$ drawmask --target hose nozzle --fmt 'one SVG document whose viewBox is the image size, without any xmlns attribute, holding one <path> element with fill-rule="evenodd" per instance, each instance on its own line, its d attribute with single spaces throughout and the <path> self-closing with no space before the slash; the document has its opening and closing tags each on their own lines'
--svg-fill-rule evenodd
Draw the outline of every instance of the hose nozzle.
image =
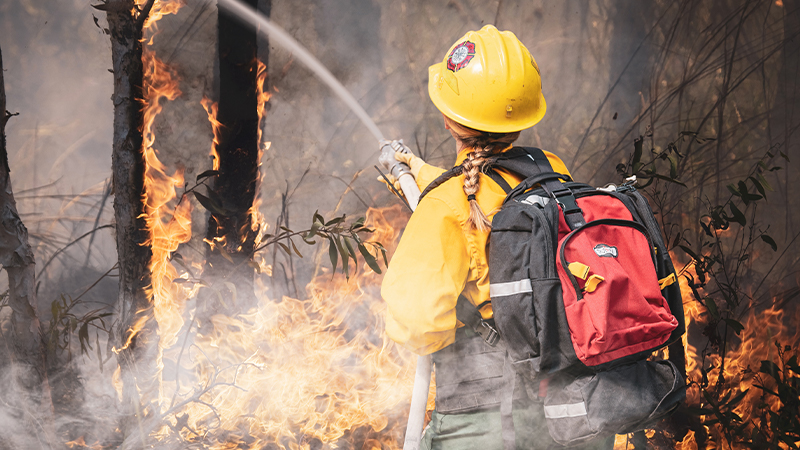
<svg viewBox="0 0 800 450">
<path fill-rule="evenodd" d="M 397 152 L 406 153 L 410 153 L 410 149 L 404 145 L 402 140 L 394 140 L 392 141 L 383 139 L 379 143 L 381 146 L 381 153 L 378 159 L 379 163 L 396 178 L 399 179 L 402 174 L 412 174 L 409 166 L 395 159 L 394 154 Z"/>
</svg>

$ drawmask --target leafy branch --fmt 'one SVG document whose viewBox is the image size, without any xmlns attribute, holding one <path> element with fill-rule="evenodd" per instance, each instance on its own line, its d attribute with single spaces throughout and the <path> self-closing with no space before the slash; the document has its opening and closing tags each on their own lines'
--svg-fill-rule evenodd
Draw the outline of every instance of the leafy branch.
<svg viewBox="0 0 800 450">
<path fill-rule="evenodd" d="M 308 245 L 316 245 L 318 237 L 323 241 L 328 240 L 328 254 L 335 274 L 340 260 L 342 273 L 349 279 L 350 271 L 348 262 L 352 259 L 354 265 L 358 265 L 358 254 L 360 253 L 371 270 L 378 274 L 382 273 L 376 256 L 379 252 L 385 265 L 388 265 L 386 250 L 380 242 L 364 241 L 362 234 L 370 234 L 375 231 L 365 226 L 363 217 L 348 225 L 346 221 L 346 214 L 327 220 L 316 211 L 312 218 L 312 224 L 308 229 L 300 231 L 294 231 L 284 226 L 280 226 L 281 232 L 277 234 L 266 234 L 262 236 L 262 243 L 254 251 L 258 251 L 276 243 L 287 254 L 293 253 L 302 258 L 302 255 L 294 241 L 297 236 Z"/>
</svg>

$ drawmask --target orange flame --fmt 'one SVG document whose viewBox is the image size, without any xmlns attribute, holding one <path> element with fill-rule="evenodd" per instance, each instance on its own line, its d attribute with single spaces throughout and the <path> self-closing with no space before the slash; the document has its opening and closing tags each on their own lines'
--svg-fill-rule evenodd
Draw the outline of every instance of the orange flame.
<svg viewBox="0 0 800 450">
<path fill-rule="evenodd" d="M 147 18 L 144 23 L 143 28 L 149 32 L 150 37 L 146 44 L 148 45 L 152 44 L 153 39 L 157 33 L 157 22 L 166 15 L 172 14 L 176 14 L 180 8 L 186 4 L 184 0 L 156 0 L 153 5 Z M 142 10 L 148 2 L 148 0 L 135 0 L 135 5 L 137 9 Z"/>
<path fill-rule="evenodd" d="M 725 358 L 723 370 L 721 357 L 715 353 L 703 355 L 703 351 L 688 343 L 686 334 L 683 339 L 686 350 L 687 376 L 695 382 L 687 390 L 687 403 L 692 406 L 706 406 L 707 402 L 698 385 L 702 378 L 701 370 L 705 368 L 707 375 L 707 389 L 717 398 L 730 398 L 742 392 L 748 392 L 733 410 L 748 427 L 759 426 L 764 412 L 759 406 L 766 405 L 767 410 L 775 412 L 782 406 L 775 396 L 764 396 L 762 391 L 754 385 L 772 388 L 773 381 L 758 373 L 762 360 L 774 360 L 777 354 L 774 341 L 778 335 L 792 343 L 800 341 L 800 330 L 792 334 L 786 324 L 794 321 L 785 319 L 785 312 L 774 305 L 758 313 L 753 309 L 743 318 L 744 330 L 738 338 L 732 338 L 724 350 Z M 693 293 L 684 277 L 679 277 L 687 328 L 695 329 L 708 323 L 707 311 L 694 299 Z M 709 438 L 702 443 L 702 449 L 727 448 L 723 443 L 729 442 L 718 424 L 702 425 Z M 674 448 L 682 450 L 698 450 L 697 432 L 690 430 Z M 615 449 L 626 449 L 626 440 L 618 438 Z M 685 268 L 685 273 L 696 278 L 693 265 Z M 706 295 L 703 289 L 699 287 L 700 296 Z M 672 254 L 673 261 L 682 259 Z M 716 419 L 706 415 L 705 420 Z"/>
<path fill-rule="evenodd" d="M 205 95 L 201 101 L 201 104 L 206 111 L 208 116 L 208 119 L 212 126 L 213 138 L 209 155 L 211 156 L 212 162 L 212 170 L 219 170 L 219 166 L 220 162 L 217 150 L 219 143 L 220 129 L 223 125 L 217 120 L 218 108 L 218 103 L 213 101 L 207 97 Z"/>
<path fill-rule="evenodd" d="M 362 448 L 399 448 L 413 378 L 414 356 L 388 341 L 383 332 L 384 304 L 378 295 L 381 278 L 362 265 L 348 283 L 340 274 L 333 277 L 324 270 L 307 286 L 308 299 L 268 299 L 265 288 L 260 287 L 258 306 L 233 317 L 218 315 L 209 318 L 210 327 L 199 330 L 189 346 L 176 345 L 179 331 L 190 333 L 184 325 L 185 304 L 196 292 L 174 281 L 178 273 L 169 261 L 172 253 L 191 237 L 190 203 L 178 197 L 175 190 L 184 184 L 182 172 L 169 175 L 155 148 L 154 120 L 161 111 L 161 99 L 172 100 L 181 94 L 174 72 L 149 50 L 144 52 L 146 72 L 144 86 L 144 151 L 146 164 L 145 215 L 153 257 L 151 261 L 153 313 L 158 325 L 159 340 L 156 367 L 158 398 L 142 398 L 157 405 L 168 422 L 156 427 L 149 434 L 158 440 L 179 434 L 184 443 L 201 442 L 205 448 L 218 449 L 241 448 L 256 449 L 272 443 L 281 448 L 310 448 L 315 441 L 334 449 L 338 443 L 360 441 Z M 369 210 L 366 225 L 376 230 L 372 238 L 389 246 L 398 240 L 400 231 L 389 222 L 405 220 L 398 206 L 383 211 Z M 164 15 L 176 12 L 182 1 L 157 1 L 146 24 L 152 41 L 156 21 Z M 258 63 L 258 115 L 262 119 L 269 96 L 263 89 L 267 66 Z M 215 134 L 211 156 L 215 156 L 219 124 L 216 120 L 216 105 L 204 98 L 203 103 Z M 249 211 L 253 232 L 264 226 L 259 197 Z M 121 368 L 117 367 L 112 382 L 120 394 L 122 385 Z M 143 327 L 143 320 L 131 327 L 131 338 Z M 259 146 L 259 166 L 263 150 L 269 149 L 269 142 Z M 219 170 L 219 159 L 215 157 L 212 168 Z M 136 0 L 140 8 L 147 0 Z"/>
<path fill-rule="evenodd" d="M 169 258 L 180 244 L 188 241 L 191 237 L 191 203 L 187 201 L 179 201 L 177 205 L 170 209 L 170 203 L 177 199 L 176 188 L 183 187 L 184 181 L 182 170 L 178 170 L 172 177 L 166 173 L 166 167 L 158 158 L 156 150 L 153 145 L 155 140 L 153 125 L 155 118 L 162 110 L 160 99 L 174 100 L 180 93 L 179 82 L 167 65 L 160 61 L 151 51 L 146 51 L 144 57 L 146 66 L 144 88 L 145 101 L 144 110 L 144 151 L 146 167 L 145 174 L 145 189 L 146 221 L 150 237 L 145 244 L 150 246 L 153 254 L 150 265 L 152 282 L 147 294 L 152 295 L 155 317 L 159 327 L 160 347 L 165 348 L 174 345 L 177 334 L 183 324 L 182 306 L 188 296 L 188 290 L 173 281 L 178 275 Z"/>
<path fill-rule="evenodd" d="M 262 448 L 270 443 L 282 448 L 308 448 L 313 440 L 334 448 L 337 442 L 354 440 L 353 431 L 359 429 L 370 436 L 362 443 L 368 448 L 399 448 L 413 380 L 414 356 L 390 342 L 383 333 L 385 305 L 378 295 L 380 278 L 363 264 L 348 283 L 341 274 L 334 277 L 324 271 L 307 286 L 308 300 L 300 300 L 287 297 L 272 301 L 261 291 L 258 307 L 234 317 L 219 315 L 211 317 L 212 329 L 197 334 L 192 349 L 181 356 L 174 348 L 164 358 L 181 372 L 177 383 L 185 387 L 177 398 L 186 405 L 172 412 L 171 417 L 188 417 L 180 436 L 188 442 L 202 441 L 209 449 Z M 375 229 L 374 239 L 389 244 L 397 240 L 400 232 L 388 222 L 392 216 L 398 219 L 400 208 L 369 210 L 366 225 Z"/>
</svg>

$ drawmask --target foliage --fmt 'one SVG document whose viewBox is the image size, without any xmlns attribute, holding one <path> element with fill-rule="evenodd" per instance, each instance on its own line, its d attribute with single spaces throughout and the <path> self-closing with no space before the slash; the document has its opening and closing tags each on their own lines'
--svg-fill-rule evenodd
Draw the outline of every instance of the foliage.
<svg viewBox="0 0 800 450">
<path fill-rule="evenodd" d="M 680 271 L 692 293 L 692 300 L 701 306 L 704 318 L 702 333 L 707 343 L 701 352 L 699 374 L 689 374 L 688 385 L 697 387 L 700 394 L 699 404 L 690 404 L 686 410 L 693 418 L 695 430 L 701 425 L 720 432 L 711 439 L 723 438 L 727 444 L 760 449 L 781 448 L 779 443 L 790 448 L 797 448 L 799 411 L 797 356 L 786 357 L 793 347 L 775 344 L 778 349 L 777 363 L 769 359 L 761 361 L 761 367 L 756 373 L 749 367 L 740 370 L 745 377 L 756 378 L 753 387 L 761 391 L 761 398 L 772 396 L 779 400 L 779 411 L 773 411 L 767 402 L 761 401 L 751 418 L 742 417 L 740 409 L 750 390 L 735 386 L 725 376 L 730 350 L 734 345 L 743 346 L 745 325 L 740 321 L 757 306 L 756 294 L 769 273 L 764 274 L 761 284 L 753 280 L 753 255 L 768 248 L 775 253 L 779 246 L 760 222 L 759 208 L 773 189 L 765 175 L 782 169 L 774 161 L 780 158 L 788 162 L 788 155 L 771 148 L 750 168 L 744 177 L 727 185 L 728 196 L 715 201 L 707 196 L 701 199 L 705 211 L 694 224 L 690 223 L 683 229 L 662 215 L 662 226 L 673 250 L 679 249 L 691 259 Z M 633 152 L 626 164 L 617 165 L 617 173 L 626 178 L 633 176 L 646 181 L 639 186 L 656 206 L 657 211 L 668 209 L 667 203 L 685 195 L 686 185 L 680 181 L 683 154 L 680 147 L 688 140 L 700 143 L 708 141 L 693 132 L 682 132 L 677 140 L 669 143 L 663 150 L 651 148 L 651 158 L 644 163 L 643 136 L 635 140 Z"/>
<path fill-rule="evenodd" d="M 106 323 L 106 319 L 113 314 L 107 311 L 107 307 L 90 310 L 80 315 L 76 311 L 83 301 L 62 294 L 59 298 L 51 302 L 51 311 L 52 317 L 43 332 L 47 350 L 51 358 L 61 354 L 66 354 L 68 360 L 72 359 L 73 344 L 76 334 L 80 345 L 80 351 L 82 355 L 91 356 L 91 352 L 95 353 L 98 360 L 100 372 L 102 372 L 104 363 L 112 357 L 111 346 L 114 339 L 106 338 L 106 334 L 110 337 L 112 333 L 112 327 Z M 103 347 L 101 343 L 101 333 L 106 343 L 105 359 L 103 353 Z M 94 340 L 94 347 L 91 345 Z"/>
<path fill-rule="evenodd" d="M 296 231 L 284 226 L 280 226 L 280 232 L 276 234 L 264 233 L 259 240 L 260 245 L 255 248 L 255 253 L 271 245 L 276 245 L 288 255 L 294 254 L 303 257 L 293 238 L 298 237 L 305 243 L 309 245 L 317 245 L 316 237 L 329 241 L 328 252 L 334 274 L 341 261 L 341 270 L 349 280 L 350 275 L 349 262 L 352 258 L 353 264 L 358 265 L 359 252 L 371 270 L 378 274 L 382 273 L 376 256 L 379 251 L 385 265 L 388 265 L 386 250 L 380 242 L 365 241 L 361 235 L 370 234 L 374 231 L 364 225 L 365 218 L 361 217 L 348 225 L 346 215 L 336 216 L 327 221 L 317 210 L 312 217 L 311 225 L 306 230 Z M 209 170 L 197 175 L 197 184 L 186 191 L 184 195 L 191 192 L 202 206 L 214 214 L 223 215 L 230 214 L 230 210 L 226 208 L 224 200 L 206 185 L 208 195 L 202 195 L 195 190 L 208 178 L 217 175 L 219 171 Z M 224 249 L 219 248 L 220 253 L 225 257 L 230 259 Z M 259 265 L 250 260 L 251 265 L 258 270 Z"/>
<path fill-rule="evenodd" d="M 379 274 L 381 273 L 376 256 L 371 252 L 380 252 L 385 265 L 388 265 L 386 250 L 381 243 L 364 241 L 359 233 L 369 234 L 375 231 L 363 225 L 365 218 L 361 217 L 351 224 L 346 224 L 346 215 L 338 216 L 326 221 L 317 211 L 312 218 L 312 224 L 308 229 L 296 232 L 286 227 L 281 226 L 281 231 L 278 235 L 266 234 L 261 239 L 267 241 L 255 250 L 259 250 L 271 244 L 276 244 L 287 254 L 294 252 L 297 256 L 302 257 L 292 238 L 298 235 L 308 246 L 317 244 L 315 237 L 320 237 L 329 241 L 328 252 L 334 273 L 340 260 L 342 271 L 349 280 L 349 260 L 352 259 L 354 264 L 358 265 L 358 258 L 354 248 L 354 244 L 371 270 Z M 284 239 L 290 244 L 291 248 L 282 242 Z"/>
</svg>

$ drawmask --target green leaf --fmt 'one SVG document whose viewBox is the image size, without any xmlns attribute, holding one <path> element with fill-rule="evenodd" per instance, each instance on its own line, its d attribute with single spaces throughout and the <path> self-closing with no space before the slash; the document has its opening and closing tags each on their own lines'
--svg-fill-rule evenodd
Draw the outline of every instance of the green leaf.
<svg viewBox="0 0 800 450">
<path fill-rule="evenodd" d="M 759 372 L 767 374 L 773 377 L 776 381 L 780 381 L 780 370 L 778 366 L 773 362 L 768 360 L 764 360 L 760 362 L 762 363 Z"/>
<path fill-rule="evenodd" d="M 301 258 L 303 258 L 302 254 L 299 251 L 292 239 L 288 239 L 291 244 L 293 251 Z"/>
<path fill-rule="evenodd" d="M 709 298 L 705 300 L 705 305 L 707 309 L 710 314 L 714 319 L 714 320 L 718 320 L 719 318 L 719 312 L 716 304 L 714 300 L 710 298 Z"/>
<path fill-rule="evenodd" d="M 757 179 L 755 177 L 751 176 L 749 178 L 753 184 L 762 196 L 766 197 L 765 189 L 761 182 Z"/>
<path fill-rule="evenodd" d="M 291 255 L 292 252 L 291 251 L 288 246 L 280 242 L 276 242 L 287 255 Z"/>
<path fill-rule="evenodd" d="M 759 236 L 763 241 L 769 245 L 773 250 L 773 251 L 777 251 L 777 245 L 775 241 L 770 236 L 766 234 L 763 234 Z"/>
<path fill-rule="evenodd" d="M 363 257 L 370 268 L 374 272 L 380 274 L 382 273 L 380 268 L 377 263 L 377 261 L 374 256 L 370 253 L 364 244 L 359 243 L 358 248 Z"/>
<path fill-rule="evenodd" d="M 332 237 L 328 237 L 330 242 L 329 249 L 329 255 L 333 270 L 334 275 L 335 273 L 338 262 L 338 253 L 336 245 Z"/>
<path fill-rule="evenodd" d="M 668 158 L 670 165 L 670 178 L 675 179 L 677 178 L 678 173 L 677 160 L 673 155 L 669 155 Z"/>
<path fill-rule="evenodd" d="M 217 170 L 207 170 L 197 175 L 196 179 L 196 183 L 198 183 L 203 179 L 213 176 L 215 176 L 219 175 L 219 171 Z"/>
<path fill-rule="evenodd" d="M 797 359 L 797 355 L 793 355 L 787 362 L 786 365 L 788 368 L 797 374 L 800 375 L 800 367 L 798 364 Z"/>
<path fill-rule="evenodd" d="M 388 262 L 386 250 L 384 247 L 380 246 L 380 249 L 385 266 L 388 267 Z"/>
<path fill-rule="evenodd" d="M 349 254 L 352 258 L 354 262 L 354 263 L 357 267 L 358 262 L 355 251 L 352 246 L 348 238 L 346 236 L 342 238 L 344 242 L 346 248 Z"/>
<path fill-rule="evenodd" d="M 198 202 L 207 210 L 213 214 L 219 216 L 227 216 L 228 212 L 220 205 L 214 201 L 207 197 L 193 190 L 193 193 Z"/>
<path fill-rule="evenodd" d="M 89 340 L 88 322 L 84 322 L 81 326 L 78 332 L 79 341 L 81 346 L 81 352 L 88 355 L 87 346 L 89 350 L 92 350 Z"/>
<path fill-rule="evenodd" d="M 335 239 L 338 250 L 341 256 L 342 264 L 342 270 L 348 280 L 349 280 L 349 255 L 346 249 L 342 244 L 340 236 L 336 236 Z"/>
<path fill-rule="evenodd" d="M 736 222 L 743 226 L 745 226 L 747 222 L 745 217 L 743 213 L 739 210 L 733 202 L 729 202 L 729 208 L 732 214 L 731 219 Z"/>
<path fill-rule="evenodd" d="M 738 335 L 744 330 L 744 325 L 734 319 L 729 318 L 725 319 L 724 318 L 725 323 Z"/>
<path fill-rule="evenodd" d="M 687 247 L 683 245 L 679 245 L 679 247 L 696 261 L 700 263 L 701 259 L 694 251 Z"/>
<path fill-rule="evenodd" d="M 729 184 L 726 186 L 730 192 L 734 195 L 738 197 L 741 197 L 741 195 L 737 189 L 736 188 L 734 184 Z"/>
<path fill-rule="evenodd" d="M 745 205 L 748 205 L 749 201 L 749 195 L 747 187 L 744 181 L 739 181 L 737 185 L 738 186 L 738 190 L 741 195 L 741 197 L 744 201 Z"/>
<path fill-rule="evenodd" d="M 344 216 L 337 217 L 333 219 L 332 219 L 324 224 L 327 227 L 338 224 L 344 221 L 346 216 L 342 215 Z"/>
<path fill-rule="evenodd" d="M 782 157 L 788 162 L 790 162 L 790 160 L 787 154 L 786 154 L 782 151 L 779 152 L 779 153 L 781 157 Z"/>
<path fill-rule="evenodd" d="M 673 178 L 658 174 L 651 174 L 653 175 L 648 175 L 653 178 L 659 179 L 673 183 L 685 187 L 687 186 L 683 183 Z"/>
<path fill-rule="evenodd" d="M 315 236 L 320 227 L 324 225 L 319 221 L 315 219 L 312 223 L 311 227 L 307 235 L 306 236 L 307 240 Z"/>
<path fill-rule="evenodd" d="M 727 403 L 728 408 L 732 408 L 739 404 L 745 397 L 749 391 L 749 389 L 747 389 L 739 393 L 732 399 L 728 402 Z"/>
<path fill-rule="evenodd" d="M 774 190 L 766 179 L 763 174 L 759 172 L 758 174 L 757 172 L 757 176 L 759 180 L 766 190 L 771 191 L 769 192 L 774 192 Z"/>
</svg>

